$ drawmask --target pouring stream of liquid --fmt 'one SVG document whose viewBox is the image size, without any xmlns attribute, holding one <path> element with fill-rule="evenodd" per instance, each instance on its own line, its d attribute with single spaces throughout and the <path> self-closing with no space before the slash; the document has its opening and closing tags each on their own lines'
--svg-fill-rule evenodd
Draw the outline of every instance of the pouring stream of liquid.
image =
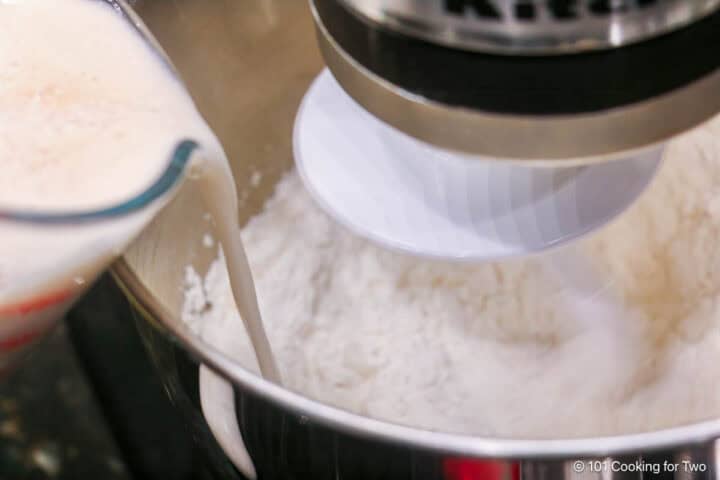
<svg viewBox="0 0 720 480">
<path fill-rule="evenodd" d="M 199 184 L 202 197 L 213 218 L 223 249 L 233 297 L 254 349 L 260 370 L 263 377 L 278 384 L 282 384 L 281 377 L 268 339 L 263 324 L 252 274 L 244 248 L 237 219 L 238 206 L 237 195 L 232 173 L 227 161 L 221 152 L 205 152 L 193 159 L 191 177 L 195 177 Z"/>
</svg>

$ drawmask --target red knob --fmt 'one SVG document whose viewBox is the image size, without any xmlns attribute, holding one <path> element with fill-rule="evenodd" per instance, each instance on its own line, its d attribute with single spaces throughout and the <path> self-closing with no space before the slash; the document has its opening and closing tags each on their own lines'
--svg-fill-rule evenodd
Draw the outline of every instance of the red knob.
<svg viewBox="0 0 720 480">
<path fill-rule="evenodd" d="M 445 480 L 520 480 L 520 471 L 519 464 L 515 463 L 500 461 L 492 461 L 458 458 L 448 458 L 444 460 L 443 468 Z"/>
</svg>

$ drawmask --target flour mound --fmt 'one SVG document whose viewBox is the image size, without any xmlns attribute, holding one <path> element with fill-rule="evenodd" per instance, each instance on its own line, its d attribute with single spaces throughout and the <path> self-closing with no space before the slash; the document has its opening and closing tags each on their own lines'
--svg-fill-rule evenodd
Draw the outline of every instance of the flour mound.
<svg viewBox="0 0 720 480">
<path fill-rule="evenodd" d="M 664 166 L 647 192 L 623 216 L 579 246 L 580 252 L 601 274 L 622 305 L 622 318 L 582 320 L 571 313 L 560 286 L 550 280 L 540 258 L 469 266 L 416 259 L 381 249 L 343 230 L 315 206 L 294 171 L 287 174 L 261 214 L 251 220 L 243 232 L 266 327 L 287 387 L 314 399 L 378 419 L 441 431 L 515 438 L 566 438 L 646 431 L 720 417 L 720 313 L 720 121 L 715 121 L 669 145 Z M 234 306 L 222 255 L 203 279 L 189 267 L 183 319 L 205 339 L 248 368 L 258 371 L 250 345 Z"/>
</svg>

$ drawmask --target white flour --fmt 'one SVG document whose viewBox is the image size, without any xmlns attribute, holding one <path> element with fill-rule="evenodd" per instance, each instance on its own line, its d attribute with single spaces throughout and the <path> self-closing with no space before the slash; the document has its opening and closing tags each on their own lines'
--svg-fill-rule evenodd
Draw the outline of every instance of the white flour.
<svg viewBox="0 0 720 480">
<path fill-rule="evenodd" d="M 670 145 L 666 163 L 652 187 L 624 216 L 580 246 L 626 304 L 628 314 L 620 322 L 578 321 L 537 259 L 469 266 L 423 261 L 380 249 L 337 226 L 313 204 L 294 172 L 287 175 L 263 213 L 250 221 L 243 233 L 267 330 L 287 386 L 310 397 L 371 417 L 437 430 L 509 437 L 567 437 L 643 431 L 720 417 L 720 311 L 720 120 Z M 252 350 L 232 300 L 224 264 L 219 259 L 203 280 L 189 268 L 184 319 L 208 341 L 252 370 L 257 370 Z"/>
</svg>

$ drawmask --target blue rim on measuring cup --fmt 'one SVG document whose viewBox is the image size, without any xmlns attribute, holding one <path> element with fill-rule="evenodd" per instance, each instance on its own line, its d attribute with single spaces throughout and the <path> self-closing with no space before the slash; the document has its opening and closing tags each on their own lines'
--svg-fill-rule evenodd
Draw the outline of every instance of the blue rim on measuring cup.
<svg viewBox="0 0 720 480">
<path fill-rule="evenodd" d="M 186 139 L 180 142 L 175 149 L 167 167 L 157 180 L 139 194 L 123 202 L 113 206 L 90 211 L 66 212 L 54 212 L 7 210 L 0 209 L 0 221 L 10 221 L 26 223 L 34 223 L 48 225 L 58 225 L 73 224 L 108 220 L 129 214 L 140 210 L 167 193 L 175 186 L 182 177 L 192 153 L 199 146 L 195 141 Z"/>
<path fill-rule="evenodd" d="M 168 166 L 159 178 L 145 190 L 138 195 L 122 203 L 109 207 L 91 211 L 67 212 L 48 212 L 38 211 L 4 210 L 0 208 L 0 221 L 11 221 L 31 224 L 54 225 L 62 225 L 95 222 L 105 220 L 109 220 L 135 212 L 142 209 L 168 192 L 177 184 L 182 175 L 194 149 L 199 145 L 193 140 L 185 139 L 176 146 Z M 174 67 L 164 51 L 134 12 L 128 6 L 125 0 L 101 0 L 112 8 L 126 21 L 131 24 L 136 31 L 159 57 L 162 62 L 170 69 L 179 81 L 181 81 Z"/>
</svg>

